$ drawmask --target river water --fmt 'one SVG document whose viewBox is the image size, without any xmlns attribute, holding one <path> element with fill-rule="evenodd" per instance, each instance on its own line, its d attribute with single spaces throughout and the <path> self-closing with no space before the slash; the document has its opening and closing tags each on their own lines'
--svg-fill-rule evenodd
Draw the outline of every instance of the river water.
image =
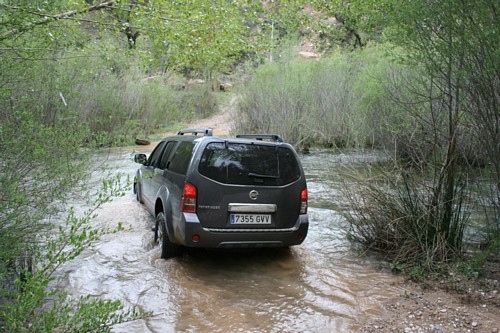
<svg viewBox="0 0 500 333">
<path fill-rule="evenodd" d="M 361 153 L 334 154 L 324 151 L 317 151 L 301 158 L 308 180 L 310 229 L 304 244 L 288 249 L 271 249 L 249 252 L 193 251 L 180 257 L 168 260 L 161 259 L 159 248 L 152 245 L 154 219 L 136 200 L 131 191 L 104 206 L 93 223 L 105 227 L 112 227 L 121 222 L 126 229 L 116 234 L 106 235 L 95 246 L 64 267 L 65 272 L 62 287 L 72 296 L 91 295 L 107 299 L 119 299 L 127 306 L 135 306 L 142 311 L 151 311 L 154 316 L 114 326 L 114 332 L 350 332 L 356 332 L 366 320 L 383 315 L 382 302 L 403 292 L 397 287 L 399 278 L 389 273 L 381 262 L 360 255 L 353 250 L 346 238 L 346 223 L 341 213 L 349 208 L 340 190 L 344 184 L 337 171 L 346 164 L 359 165 L 377 160 L 380 156 L 375 153 Z M 138 166 L 132 160 L 134 147 L 114 151 L 108 156 L 106 165 L 112 172 L 133 176 Z"/>
</svg>

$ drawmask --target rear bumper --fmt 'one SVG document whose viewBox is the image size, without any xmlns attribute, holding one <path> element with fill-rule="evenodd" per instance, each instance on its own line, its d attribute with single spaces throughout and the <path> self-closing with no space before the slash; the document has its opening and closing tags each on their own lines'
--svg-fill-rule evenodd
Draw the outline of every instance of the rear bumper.
<svg viewBox="0 0 500 333">
<path fill-rule="evenodd" d="M 308 214 L 300 215 L 293 227 L 288 229 L 212 229 L 202 227 L 196 214 L 188 213 L 184 213 L 185 227 L 183 241 L 182 245 L 190 247 L 211 248 L 253 248 L 276 247 L 284 247 L 302 244 L 307 235 L 309 223 L 308 222 Z M 193 241 L 193 235 L 199 235 L 199 241 Z"/>
</svg>

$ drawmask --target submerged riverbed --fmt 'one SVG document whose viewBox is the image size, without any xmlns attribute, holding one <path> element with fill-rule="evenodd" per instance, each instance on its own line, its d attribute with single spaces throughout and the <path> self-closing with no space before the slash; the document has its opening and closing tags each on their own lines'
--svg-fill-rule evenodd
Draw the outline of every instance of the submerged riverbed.
<svg viewBox="0 0 500 333">
<path fill-rule="evenodd" d="M 340 167 L 346 164 L 356 164 L 376 161 L 380 156 L 375 153 L 363 154 L 358 153 L 338 154 L 318 151 L 301 158 L 308 182 L 310 229 L 304 244 L 288 249 L 270 249 L 248 252 L 190 251 L 179 258 L 161 260 L 159 248 L 152 245 L 154 218 L 136 201 L 132 191 L 101 208 L 95 223 L 104 227 L 112 227 L 122 223 L 126 229 L 116 234 L 108 235 L 66 267 L 61 285 L 71 296 L 89 295 L 109 299 L 119 299 L 127 306 L 135 306 L 142 311 L 152 311 L 152 317 L 115 326 L 115 332 L 274 332 L 291 331 L 335 332 L 356 331 L 366 320 L 383 315 L 383 301 L 402 293 L 397 287 L 399 279 L 384 269 L 382 263 L 357 254 L 346 239 L 346 223 L 341 214 L 346 207 L 340 190 L 344 184 L 337 174 Z M 132 160 L 134 147 L 112 151 L 105 163 L 111 172 L 133 176 L 138 166 Z"/>
</svg>

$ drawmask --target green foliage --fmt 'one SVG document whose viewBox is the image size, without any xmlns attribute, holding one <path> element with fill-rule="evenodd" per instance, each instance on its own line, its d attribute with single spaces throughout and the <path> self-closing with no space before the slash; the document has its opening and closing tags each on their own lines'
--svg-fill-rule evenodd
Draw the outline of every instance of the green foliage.
<svg viewBox="0 0 500 333">
<path fill-rule="evenodd" d="M 88 137 L 85 127 L 48 125 L 39 120 L 39 112 L 18 111 L 13 112 L 3 119 L 0 129 L 0 148 L 2 159 L 0 166 L 0 277 L 1 286 L 0 327 L 8 332 L 32 332 L 65 329 L 69 331 L 104 330 L 113 323 L 137 317 L 137 312 L 125 310 L 119 303 L 85 298 L 75 301 L 50 285 L 58 268 L 77 256 L 106 233 L 120 231 L 120 226 L 113 230 L 97 229 L 91 224 L 97 209 L 130 186 L 118 178 L 104 181 L 99 192 L 90 197 L 89 209 L 79 218 L 70 210 L 63 224 L 56 223 L 67 209 L 66 204 L 68 199 L 85 192 L 85 181 L 89 173 L 89 151 L 80 148 L 83 138 Z"/>
<path fill-rule="evenodd" d="M 300 142 L 300 125 L 305 119 L 305 108 L 306 103 L 309 99 L 301 83 L 304 79 L 305 82 L 311 74 L 307 67 L 299 63 L 278 63 L 266 65 L 258 69 L 252 81 L 249 85 L 246 93 L 239 105 L 242 115 L 236 122 L 240 132 L 249 132 L 261 131 L 270 133 L 275 132 L 279 133 L 284 136 L 285 140 L 296 144 Z"/>
<path fill-rule="evenodd" d="M 0 129 L 2 141 L 0 147 L 2 159 L 0 178 L 1 182 L 0 203 L 2 250 L 0 254 L 0 261 L 5 265 L 10 265 L 22 249 L 30 250 L 34 239 L 46 226 L 40 221 L 57 213 L 60 207 L 55 204 L 58 200 L 65 200 L 71 193 L 72 184 L 80 182 L 84 176 L 83 170 L 87 166 L 82 159 L 84 153 L 76 149 L 81 143 L 79 135 L 85 133 L 77 128 L 61 128 L 46 126 L 40 123 L 36 118 L 37 114 L 33 115 L 27 112 L 20 111 L 3 120 Z M 68 136 L 68 131 L 74 131 L 72 136 Z M 12 243 L 11 239 L 18 240 Z"/>
<path fill-rule="evenodd" d="M 330 49 L 339 45 L 344 48 L 353 49 L 359 48 L 367 45 L 370 41 L 379 40 L 380 31 L 388 25 L 384 20 L 384 16 L 392 7 L 393 0 L 381 1 L 359 0 L 333 0 L 329 1 L 315 0 L 310 3 L 322 16 L 328 19 L 319 22 L 314 28 L 320 39 L 322 48 Z"/>
<path fill-rule="evenodd" d="M 446 135 L 451 143 L 449 151 L 441 154 L 448 157 L 448 161 L 456 160 L 453 156 L 457 151 L 457 141 L 462 142 L 469 141 L 471 137 L 462 138 L 463 127 L 472 130 L 473 140 L 477 142 L 486 153 L 488 162 L 495 168 L 497 183 L 500 175 L 498 116 L 498 100 L 499 58 L 498 46 L 500 39 L 498 32 L 498 2 L 493 0 L 469 1 L 433 1 L 429 0 L 407 1 L 386 0 L 382 1 L 356 0 L 348 1 L 315 2 L 316 7 L 332 15 L 342 16 L 343 20 L 354 30 L 382 32 L 382 38 L 399 48 L 393 55 L 396 60 L 409 66 L 422 77 L 406 82 L 413 94 L 409 99 L 399 98 L 399 102 L 409 108 L 422 108 L 430 116 L 418 125 L 426 126 L 436 118 L 440 123 L 430 124 L 441 132 L 435 136 Z M 450 169 L 455 168 L 451 162 Z M 401 54 L 400 49 L 406 50 Z"/>
<path fill-rule="evenodd" d="M 10 305 L 5 305 L 0 308 L 1 327 L 7 332 L 50 332 L 55 330 L 71 332 L 110 332 L 113 325 L 119 323 L 139 317 L 139 313 L 134 309 L 126 310 L 119 301 L 103 300 L 94 299 L 88 296 L 77 299 L 71 299 L 63 292 L 55 291 L 47 292 L 50 280 L 44 273 L 25 273 L 23 281 L 16 281 L 16 287 L 25 291 L 18 293 Z M 48 305 L 48 296 L 52 299 Z"/>
<path fill-rule="evenodd" d="M 233 1 L 152 1 L 148 8 L 148 20 L 143 22 L 145 29 L 156 29 L 155 33 L 148 36 L 152 43 L 153 56 L 162 67 L 172 69 L 178 69 L 188 73 L 192 71 L 205 74 L 210 79 L 214 70 L 221 70 L 227 68 L 247 52 L 251 51 L 251 46 L 247 38 L 247 29 L 240 17 L 238 5 Z"/>
<path fill-rule="evenodd" d="M 181 89 L 185 82 L 174 75 L 154 75 L 146 78 L 138 63 L 110 47 L 105 54 L 86 58 L 73 58 L 42 62 L 32 61 L 25 63 L 30 65 L 23 68 L 14 66 L 5 71 L 3 86 L 0 90 L 0 102 L 5 118 L 19 109 L 35 110 L 37 120 L 49 126 L 55 125 L 74 128 L 76 123 L 84 126 L 78 129 L 81 142 L 77 144 L 122 144 L 131 143 L 138 136 L 148 136 L 154 131 L 167 126 L 173 122 L 185 121 L 210 115 L 216 110 L 216 104 L 209 84 L 193 84 L 186 89 Z M 99 51 L 93 46 L 83 47 L 82 51 L 94 54 Z M 63 57 L 65 53 L 57 54 Z"/>
<path fill-rule="evenodd" d="M 473 133 L 487 154 L 489 162 L 493 164 L 496 172 L 496 183 L 500 176 L 500 149 L 498 145 L 499 137 L 498 125 L 499 121 L 498 102 L 498 90 L 500 63 L 498 47 L 500 40 L 498 33 L 498 2 L 490 0 L 474 1 L 441 1 L 437 2 L 422 0 L 395 4 L 390 16 L 390 26 L 385 37 L 409 50 L 409 56 L 406 61 L 419 67 L 434 87 L 434 95 L 441 100 L 452 119 L 448 124 L 453 131 L 461 120 Z M 448 133 L 459 138 L 463 135 L 459 129 L 454 133 Z"/>
<path fill-rule="evenodd" d="M 408 275 L 411 280 L 415 282 L 419 282 L 423 280 L 427 277 L 428 277 L 429 272 L 421 266 L 416 265 L 418 266 L 415 266 L 410 270 Z"/>
<path fill-rule="evenodd" d="M 0 157 L 0 248 L 0 326 L 2 330 L 13 332 L 24 332 L 51 331 L 61 329 L 84 331 L 93 327 L 95 331 L 107 330 L 103 323 L 108 324 L 136 316 L 135 312 L 124 310 L 118 303 L 93 299 L 72 300 L 52 285 L 54 274 L 61 265 L 73 259 L 105 233 L 119 230 L 102 230 L 92 227 L 92 220 L 96 210 L 114 196 L 119 195 L 127 185 L 119 180 L 105 183 L 84 215 L 77 218 L 70 209 L 66 220 L 62 215 L 68 211 L 67 200 L 86 192 L 85 182 L 92 169 L 92 151 L 81 147 L 102 145 L 101 137 L 90 131 L 86 124 L 81 122 L 81 114 L 72 105 L 77 87 L 72 87 L 73 83 L 91 82 L 92 78 L 81 74 L 91 68 L 87 67 L 76 71 L 69 58 L 67 63 L 54 61 L 41 62 L 15 59 L 12 55 L 0 58 L 3 71 L 0 80 Z M 54 51 L 56 59 L 65 53 Z M 84 309 L 93 309 L 98 312 L 92 314 Z M 59 225 L 61 219 L 66 222 Z"/>
<path fill-rule="evenodd" d="M 408 130 L 410 123 L 398 121 L 404 117 L 400 108 L 387 97 L 387 90 L 391 79 L 402 74 L 398 66 L 391 63 L 383 46 L 372 46 L 353 53 L 336 53 L 319 61 L 311 62 L 285 57 L 282 62 L 262 66 L 257 70 L 240 103 L 240 111 L 242 115 L 237 121 L 240 131 L 269 132 L 278 132 L 288 141 L 299 145 L 306 142 L 338 147 L 355 146 L 390 146 L 395 132 Z M 403 89 L 398 90 L 404 94 Z"/>
<path fill-rule="evenodd" d="M 107 1 L 106 7 L 97 1 L 91 4 L 83 0 L 78 1 L 34 2 L 15 1 L 0 4 L 4 14 L 0 16 L 0 42 L 17 51 L 22 57 L 31 58 L 39 55 L 41 50 L 59 49 L 70 47 L 80 47 L 88 43 L 93 39 L 109 35 L 120 36 L 121 44 L 139 52 L 146 65 L 181 72 L 189 76 L 203 75 L 210 80 L 216 71 L 222 71 L 245 59 L 270 52 L 275 44 L 290 31 L 296 31 L 300 22 L 304 24 L 307 17 L 302 14 L 301 8 L 303 1 L 274 2 L 267 4 L 259 2 L 243 0 L 185 0 L 172 2 L 167 0 L 123 0 Z"/>
</svg>

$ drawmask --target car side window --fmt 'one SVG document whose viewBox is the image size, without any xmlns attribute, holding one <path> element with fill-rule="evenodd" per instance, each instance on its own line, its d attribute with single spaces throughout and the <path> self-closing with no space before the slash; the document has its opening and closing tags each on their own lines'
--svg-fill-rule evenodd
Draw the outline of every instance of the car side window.
<svg viewBox="0 0 500 333">
<path fill-rule="evenodd" d="M 194 144 L 193 142 L 181 142 L 178 146 L 171 160 L 168 170 L 177 173 L 185 175 L 190 162 Z"/>
<path fill-rule="evenodd" d="M 167 143 L 164 152 L 159 163 L 158 168 L 163 169 L 165 169 L 167 166 L 169 155 L 170 155 L 172 150 L 177 142 L 178 141 L 170 141 L 168 142 Z"/>
<path fill-rule="evenodd" d="M 165 142 L 161 141 L 156 147 L 151 154 L 147 162 L 147 165 L 150 166 L 154 166 L 159 158 L 164 146 L 165 146 Z"/>
</svg>

